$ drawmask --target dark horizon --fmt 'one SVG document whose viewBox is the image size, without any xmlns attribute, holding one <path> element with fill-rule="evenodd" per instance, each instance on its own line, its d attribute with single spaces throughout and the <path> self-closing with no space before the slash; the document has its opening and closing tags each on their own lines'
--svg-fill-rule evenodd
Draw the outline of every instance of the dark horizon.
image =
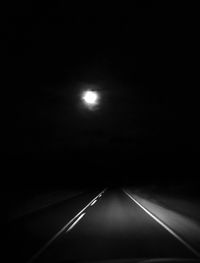
<svg viewBox="0 0 200 263">
<path fill-rule="evenodd" d="M 132 10 L 113 13 L 89 12 L 71 9 L 62 0 L 58 6 L 44 4 L 40 7 L 28 5 L 21 10 L 20 6 L 11 8 L 6 29 L 8 38 L 6 59 L 9 64 L 9 77 L 6 82 L 7 86 L 3 91 L 4 120 L 3 164 L 9 173 L 16 170 L 21 171 L 16 175 L 4 176 L 3 181 L 9 184 L 10 179 L 14 182 L 44 183 L 49 181 L 56 184 L 56 180 L 60 180 L 67 185 L 71 183 L 76 184 L 77 180 L 69 175 L 75 173 L 82 186 L 90 184 L 94 173 L 99 174 L 103 183 L 115 184 L 115 181 L 133 184 L 163 183 L 163 181 L 179 184 L 190 182 L 196 184 L 199 154 L 199 132 L 198 123 L 199 111 L 198 92 L 194 84 L 188 57 L 184 52 L 184 42 L 182 38 L 187 33 L 172 20 L 170 24 L 167 14 L 163 11 L 158 12 L 154 3 L 140 7 L 135 6 Z M 80 93 L 88 85 L 93 85 L 103 95 L 99 110 L 91 112 L 80 106 Z M 122 177 L 118 180 L 116 174 L 120 171 Z M 25 175 L 28 170 L 29 174 L 27 180 Z M 182 175 L 186 171 L 189 176 Z"/>
</svg>

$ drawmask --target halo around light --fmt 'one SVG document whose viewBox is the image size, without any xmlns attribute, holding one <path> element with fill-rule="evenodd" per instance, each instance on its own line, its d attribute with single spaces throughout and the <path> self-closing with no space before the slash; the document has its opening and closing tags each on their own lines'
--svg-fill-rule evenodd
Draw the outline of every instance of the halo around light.
<svg viewBox="0 0 200 263">
<path fill-rule="evenodd" d="M 83 101 L 84 99 L 85 103 L 90 104 L 96 104 L 97 102 L 98 96 L 97 92 L 91 91 L 86 91 L 85 93 L 84 91 L 83 97 Z"/>
<path fill-rule="evenodd" d="M 97 91 L 87 90 L 83 92 L 81 96 L 83 102 L 85 106 L 89 108 L 90 109 L 94 109 L 99 103 L 99 95 Z"/>
</svg>

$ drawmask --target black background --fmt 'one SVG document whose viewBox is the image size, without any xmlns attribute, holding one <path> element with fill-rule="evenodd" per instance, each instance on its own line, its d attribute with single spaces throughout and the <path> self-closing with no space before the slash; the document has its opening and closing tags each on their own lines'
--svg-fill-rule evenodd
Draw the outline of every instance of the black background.
<svg viewBox="0 0 200 263">
<path fill-rule="evenodd" d="M 11 3 L 5 18 L 5 66 L 9 70 L 2 88 L 3 122 L 2 128 L 4 132 L 2 139 L 3 167 L 4 171 L 3 180 L 9 184 L 24 184 L 83 185 L 150 184 L 196 184 L 198 179 L 199 141 L 199 108 L 198 85 L 196 81 L 196 47 L 197 43 L 196 16 L 186 9 L 182 11 L 168 6 L 160 7 L 152 2 L 143 5 L 135 3 L 131 6 L 79 6 L 69 6 L 65 1 L 35 3 L 29 1 L 25 3 Z M 91 112 L 80 106 L 80 93 L 86 85 L 96 85 L 102 97 L 99 110 Z"/>
</svg>

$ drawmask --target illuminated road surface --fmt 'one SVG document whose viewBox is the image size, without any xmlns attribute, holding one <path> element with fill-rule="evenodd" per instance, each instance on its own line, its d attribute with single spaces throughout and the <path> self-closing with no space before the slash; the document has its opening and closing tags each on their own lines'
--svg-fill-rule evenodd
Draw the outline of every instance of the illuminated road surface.
<svg viewBox="0 0 200 263">
<path fill-rule="evenodd" d="M 167 258 L 172 257 L 191 258 L 195 258 L 194 254 L 176 238 L 138 205 L 125 194 L 122 189 L 108 189 L 103 192 L 102 191 L 84 194 L 72 199 L 58 204 L 18 220 L 10 224 L 8 234 L 8 243 L 11 253 L 7 257 L 14 257 L 16 262 L 58 262 L 84 260 L 118 259 L 141 258 Z"/>
</svg>

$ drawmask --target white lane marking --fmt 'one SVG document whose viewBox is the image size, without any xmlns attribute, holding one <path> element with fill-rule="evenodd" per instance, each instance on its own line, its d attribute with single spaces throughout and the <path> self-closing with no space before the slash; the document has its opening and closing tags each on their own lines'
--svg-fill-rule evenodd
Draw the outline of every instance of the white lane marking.
<svg viewBox="0 0 200 263">
<path fill-rule="evenodd" d="M 148 210 L 144 207 L 128 193 L 123 189 L 124 193 L 133 201 L 140 207 L 150 216 L 158 223 L 163 227 L 177 239 L 186 247 L 194 254 L 199 258 L 200 257 L 200 253 L 196 250 L 189 244 L 178 235 L 170 228 L 166 225 L 158 218 L 154 215 Z"/>
<path fill-rule="evenodd" d="M 68 228 L 67 232 L 69 232 L 81 219 L 86 213 L 84 213 L 80 215 L 72 225 Z"/>
<path fill-rule="evenodd" d="M 98 200 L 94 200 L 90 206 L 93 206 L 97 201 Z"/>
<path fill-rule="evenodd" d="M 72 218 L 69 222 L 54 235 L 48 242 L 44 244 L 44 246 L 39 249 L 30 259 L 30 260 L 27 261 L 27 263 L 31 263 L 35 261 L 55 240 L 56 239 L 67 229 L 72 222 L 84 212 L 84 209 L 85 211 L 95 199 L 98 198 L 99 194 L 89 202 L 83 209 Z M 107 188 L 106 189 L 101 192 L 100 193 L 100 194 L 104 191 L 104 193 Z"/>
</svg>

